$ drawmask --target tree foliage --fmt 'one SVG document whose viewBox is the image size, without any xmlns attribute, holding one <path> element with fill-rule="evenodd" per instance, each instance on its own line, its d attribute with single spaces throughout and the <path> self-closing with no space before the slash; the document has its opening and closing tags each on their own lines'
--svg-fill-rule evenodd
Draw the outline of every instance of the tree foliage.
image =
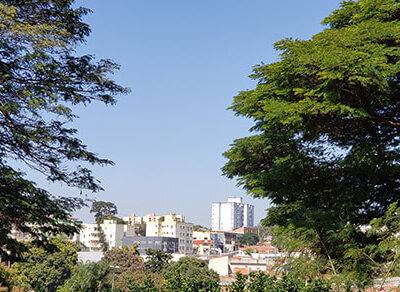
<svg viewBox="0 0 400 292">
<path fill-rule="evenodd" d="M 178 262 L 172 263 L 164 270 L 163 274 L 166 280 L 165 287 L 167 291 L 180 291 L 184 292 L 195 291 L 211 292 L 215 291 L 219 291 L 219 277 L 217 273 L 209 269 L 205 261 L 194 258 L 182 257 Z"/>
<path fill-rule="evenodd" d="M 145 267 L 144 268 L 143 260 L 133 250 L 132 253 L 129 249 L 123 248 L 115 248 L 105 252 L 102 261 L 108 263 L 113 266 L 117 266 L 118 272 L 123 272 L 127 270 L 138 271 L 144 271 Z"/>
<path fill-rule="evenodd" d="M 328 27 L 308 40 L 286 39 L 276 42 L 275 47 L 280 53 L 280 60 L 275 63 L 257 65 L 251 77 L 259 82 L 255 89 L 241 92 L 235 98 L 231 109 L 237 114 L 254 120 L 253 135 L 235 141 L 230 150 L 223 154 L 229 159 L 223 169 L 225 176 L 238 179 L 238 183 L 254 197 L 269 199 L 273 204 L 265 221 L 267 225 L 279 225 L 278 234 L 300 239 L 302 249 L 312 251 L 313 258 L 326 263 L 323 268 L 334 275 L 355 271 L 361 285 L 374 274 L 373 265 L 386 263 L 392 256 L 389 250 L 385 253 L 371 251 L 383 241 L 379 234 L 366 233 L 361 227 L 379 218 L 384 218 L 391 205 L 399 201 L 400 173 L 400 102 L 399 98 L 400 56 L 400 2 L 392 0 L 362 0 L 345 2 L 322 22 Z"/>
<path fill-rule="evenodd" d="M 91 208 L 90 213 L 94 213 L 94 216 L 97 222 L 108 216 L 112 217 L 116 215 L 118 213 L 117 208 L 115 204 L 111 202 L 100 201 L 96 201 L 92 203 L 92 207 Z"/>
<path fill-rule="evenodd" d="M 238 240 L 239 244 L 243 246 L 244 245 L 254 245 L 258 243 L 259 242 L 259 238 L 257 234 L 253 233 L 246 233 L 244 234 L 238 238 Z"/>
<path fill-rule="evenodd" d="M 73 271 L 77 263 L 77 245 L 61 239 L 52 239 L 49 244 L 52 247 L 45 248 L 32 248 L 23 254 L 23 261 L 21 262 L 14 263 L 11 270 L 14 275 L 13 279 L 16 285 L 27 290 L 32 289 L 39 292 L 56 291 L 58 287 L 62 285 L 66 280 L 70 278 Z"/>
<path fill-rule="evenodd" d="M 142 271 L 127 271 L 118 275 L 116 282 L 116 290 L 123 292 L 158 292 L 164 291 L 163 287 L 165 280 L 161 274 L 155 273 L 150 273 Z"/>
<path fill-rule="evenodd" d="M 251 273 L 248 275 L 243 275 L 239 273 L 236 274 L 236 280 L 230 288 L 230 292 L 275 292 L 279 291 L 286 292 L 327 292 L 332 291 L 329 282 L 320 280 L 312 280 L 307 283 L 305 281 L 287 276 L 283 276 L 283 277 L 279 279 L 273 276 L 272 277 L 265 274 L 265 273 L 260 272 L 258 273 Z"/>
<path fill-rule="evenodd" d="M 163 251 L 159 249 L 147 249 L 146 252 L 146 258 L 145 267 L 147 272 L 154 273 L 158 273 L 168 266 L 169 261 L 172 259 L 172 255 L 168 254 Z"/>
<path fill-rule="evenodd" d="M 110 275 L 111 269 L 108 263 L 90 263 L 86 264 L 79 264 L 72 275 L 71 278 L 66 281 L 64 285 L 57 290 L 59 292 L 90 292 L 111 291 L 111 282 Z"/>
<path fill-rule="evenodd" d="M 83 204 L 82 198 L 68 198 L 51 195 L 26 179 L 23 173 L 14 169 L 10 162 L 19 161 L 40 172 L 51 182 L 62 182 L 69 186 L 92 191 L 98 191 L 102 189 L 99 183 L 93 176 L 87 164 L 107 165 L 113 163 L 92 152 L 76 137 L 77 130 L 67 125 L 77 117 L 73 112 L 72 107 L 78 105 L 87 105 L 93 101 L 114 104 L 116 94 L 124 93 L 128 90 L 118 85 L 107 76 L 119 67 L 110 60 L 97 61 L 90 55 L 76 56 L 75 49 L 90 34 L 90 27 L 81 20 L 90 10 L 80 7 L 74 8 L 74 0 L 42 0 L 36 1 L 6 0 L 0 2 L 0 170 L 0 244 L 3 256 L 7 256 L 4 250 L 10 251 L 12 255 L 20 255 L 22 246 L 8 236 L 12 227 L 31 235 L 35 239 L 44 240 L 42 233 L 71 233 L 77 229 L 68 224 L 62 225 L 60 219 L 64 220 L 73 209 Z"/>
<path fill-rule="evenodd" d="M 6 265 L 0 264 L 0 291 L 2 291 L 2 289 L 7 289 L 7 291 L 11 291 L 12 287 L 11 273 L 9 271 L 7 267 L 4 266 Z"/>
</svg>

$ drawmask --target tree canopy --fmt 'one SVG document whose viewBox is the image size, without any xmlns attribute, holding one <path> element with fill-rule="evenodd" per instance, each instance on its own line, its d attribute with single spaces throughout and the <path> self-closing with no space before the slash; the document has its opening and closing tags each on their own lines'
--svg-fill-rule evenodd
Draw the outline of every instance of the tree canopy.
<svg viewBox="0 0 400 292">
<path fill-rule="evenodd" d="M 334 274 L 355 271 L 361 277 L 370 277 L 377 271 L 376 267 L 386 262 L 388 253 L 371 252 L 373 248 L 379 246 L 380 234 L 365 232 L 362 227 L 374 220 L 385 216 L 390 207 L 399 200 L 400 174 L 400 101 L 399 97 L 400 57 L 400 2 L 392 0 L 362 0 L 358 1 L 346 1 L 322 22 L 328 27 L 308 40 L 286 39 L 276 42 L 275 47 L 280 53 L 280 60 L 274 63 L 257 65 L 250 77 L 259 82 L 255 89 L 240 92 L 234 99 L 231 109 L 237 114 L 254 120 L 253 135 L 236 140 L 230 149 L 223 154 L 229 159 L 222 171 L 228 178 L 237 178 L 239 184 L 251 195 L 258 198 L 268 198 L 273 204 L 264 223 L 268 225 L 279 225 L 278 233 L 301 240 L 303 246 L 298 250 L 310 250 L 327 264 L 324 268 Z"/>
<path fill-rule="evenodd" d="M 74 0 L 59 1 L 55 0 L 8 0 L 0 2 L 0 189 L 0 250 L 3 256 L 9 256 L 5 249 L 13 255 L 20 255 L 22 246 L 8 236 L 12 227 L 24 232 L 36 239 L 44 240 L 43 233 L 55 233 L 60 232 L 71 233 L 76 230 L 69 224 L 61 224 L 60 219 L 67 219 L 67 215 L 75 208 L 83 204 L 82 198 L 63 197 L 58 194 L 50 194 L 25 178 L 25 175 L 11 166 L 13 161 L 23 162 L 31 168 L 43 174 L 51 182 L 59 181 L 69 186 L 96 192 L 102 190 L 100 183 L 94 177 L 87 165 L 93 164 L 106 165 L 113 163 L 109 160 L 101 158 L 95 153 L 88 150 L 86 145 L 76 137 L 77 130 L 68 125 L 77 117 L 72 110 L 75 105 L 87 105 L 94 101 L 110 104 L 116 103 L 115 95 L 129 91 L 114 82 L 107 76 L 119 67 L 110 60 L 96 61 L 92 55 L 76 56 L 75 48 L 90 34 L 90 27 L 81 20 L 90 10 L 74 6 Z"/>
<path fill-rule="evenodd" d="M 257 234 L 253 233 L 246 233 L 244 234 L 238 238 L 238 243 L 239 241 L 240 245 L 254 245 L 258 243 L 259 242 L 259 238 Z"/>
<path fill-rule="evenodd" d="M 111 202 L 99 201 L 94 201 L 91 208 L 90 213 L 94 213 L 94 217 L 96 218 L 96 222 L 98 222 L 108 216 L 114 216 L 118 213 L 117 208 L 115 204 Z"/>
<path fill-rule="evenodd" d="M 146 271 L 153 273 L 161 272 L 162 270 L 168 266 L 169 262 L 172 258 L 172 255 L 168 254 L 163 251 L 159 249 L 147 249 L 146 252 L 146 260 L 145 265 Z"/>
<path fill-rule="evenodd" d="M 52 250 L 40 248 L 33 248 L 23 254 L 23 262 L 14 263 L 12 266 L 12 271 L 14 275 L 14 281 L 16 285 L 27 290 L 32 290 L 40 292 L 51 291 L 56 291 L 58 287 L 62 285 L 66 280 L 70 278 L 73 271 L 78 262 L 77 247 L 76 245 L 70 242 L 58 238 L 51 240 Z"/>
<path fill-rule="evenodd" d="M 106 251 L 102 259 L 103 262 L 107 262 L 113 266 L 118 266 L 118 272 L 124 272 L 128 270 L 135 271 L 144 271 L 145 267 L 143 263 L 143 259 L 136 254 L 136 246 L 131 250 L 126 247 L 122 248 L 115 248 L 111 250 Z"/>
<path fill-rule="evenodd" d="M 85 264 L 79 263 L 75 269 L 71 277 L 62 286 L 57 289 L 58 292 L 81 292 L 104 291 L 110 291 L 112 286 L 110 278 L 111 268 L 108 263 L 104 262 L 95 263 L 94 262 Z"/>
<path fill-rule="evenodd" d="M 214 271 L 209 269 L 205 261 L 199 259 L 186 257 L 182 257 L 177 262 L 171 263 L 169 265 L 163 272 L 163 274 L 166 279 L 165 287 L 167 291 L 215 291 L 219 291 L 219 275 Z"/>
</svg>

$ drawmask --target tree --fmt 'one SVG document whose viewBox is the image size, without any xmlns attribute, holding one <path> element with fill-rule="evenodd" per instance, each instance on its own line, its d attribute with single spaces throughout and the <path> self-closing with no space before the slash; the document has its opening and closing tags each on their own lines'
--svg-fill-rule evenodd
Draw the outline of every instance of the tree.
<svg viewBox="0 0 400 292">
<path fill-rule="evenodd" d="M 278 227 L 276 226 L 265 226 L 261 221 L 257 226 L 258 231 L 258 235 L 260 239 L 260 240 L 264 240 L 269 236 L 273 237 L 275 235 L 274 230 Z"/>
<path fill-rule="evenodd" d="M 279 279 L 273 276 L 269 276 L 264 273 L 260 272 L 256 273 L 253 272 L 248 275 L 243 275 L 239 273 L 236 274 L 236 281 L 230 286 L 230 291 L 235 292 L 272 292 L 279 291 L 302 292 L 326 292 L 333 291 L 330 286 L 329 282 L 325 280 L 314 280 L 312 279 L 306 283 L 306 282 L 299 279 L 293 278 L 286 275 Z"/>
<path fill-rule="evenodd" d="M 142 223 L 137 225 L 135 223 L 135 229 L 137 234 L 141 236 L 146 236 L 146 223 Z"/>
<path fill-rule="evenodd" d="M 373 220 L 384 217 L 390 206 L 399 200 L 400 174 L 400 149 L 399 145 L 400 105 L 399 99 L 400 53 L 398 48 L 400 25 L 399 18 L 400 2 L 392 0 L 362 0 L 345 2 L 322 22 L 329 28 L 313 36 L 311 40 L 284 39 L 275 44 L 275 48 L 280 51 L 280 61 L 267 65 L 263 64 L 256 66 L 251 77 L 259 82 L 255 89 L 241 92 L 235 98 L 231 109 L 238 115 L 254 119 L 253 135 L 235 141 L 230 150 L 223 154 L 229 159 L 222 171 L 228 178 L 237 178 L 239 184 L 254 197 L 269 199 L 273 205 L 269 210 L 265 224 L 278 225 L 277 234 L 301 238 L 303 246 L 300 250 L 312 250 L 312 257 L 326 263 L 322 269 L 333 275 L 355 271 L 359 286 L 367 285 L 365 278 L 371 278 L 376 270 L 372 266 L 385 264 L 391 255 L 371 251 L 372 247 L 376 248 L 381 241 L 379 235 L 366 233 L 362 228 Z"/>
<path fill-rule="evenodd" d="M 64 285 L 57 290 L 59 292 L 91 292 L 110 291 L 112 278 L 110 280 L 110 275 L 111 269 L 108 263 L 97 263 L 79 264 L 69 280 L 67 280 Z"/>
<path fill-rule="evenodd" d="M 26 233 L 40 241 L 44 241 L 43 233 L 66 233 L 71 234 L 76 231 L 76 227 L 69 224 L 62 224 L 71 212 L 84 204 L 84 200 L 80 198 L 61 197 L 39 188 L 22 173 L 11 166 L 12 161 L 20 161 L 43 174 L 51 182 L 59 181 L 82 190 L 99 191 L 103 188 L 84 164 L 107 165 L 113 163 L 92 152 L 76 137 L 77 130 L 67 126 L 77 117 L 72 110 L 73 105 L 86 105 L 95 101 L 111 104 L 115 103 L 115 95 L 129 91 L 108 78 L 109 74 L 119 67 L 110 60 L 101 60 L 97 63 L 92 55 L 75 56 L 75 47 L 84 42 L 90 31 L 89 26 L 82 21 L 82 17 L 90 11 L 84 7 L 73 8 L 74 0 L 57 1 L 53 0 L 26 1 L 8 0 L 0 2 L 0 174 L 0 252 L 2 257 L 18 256 L 25 250 L 24 245 L 8 237 L 12 228 Z"/>
<path fill-rule="evenodd" d="M 257 234 L 253 233 L 246 233 L 244 234 L 238 238 L 239 243 L 243 246 L 244 245 L 254 245 L 258 243 L 259 242 L 259 238 Z"/>
<path fill-rule="evenodd" d="M 206 262 L 195 258 L 182 257 L 178 262 L 172 263 L 164 270 L 163 274 L 166 280 L 165 287 L 167 291 L 188 291 L 207 291 L 211 292 L 215 291 L 219 291 L 219 277 L 217 273 L 212 270 L 208 269 Z"/>
<path fill-rule="evenodd" d="M 122 245 L 121 249 L 125 252 L 133 254 L 139 257 L 140 257 L 140 253 L 138 247 L 139 247 L 139 243 L 135 242 L 137 243 L 133 243 L 130 248 L 124 245 Z"/>
<path fill-rule="evenodd" d="M 118 266 L 118 273 L 123 272 L 128 270 L 135 271 L 144 271 L 145 267 L 144 268 L 143 260 L 137 254 L 126 249 L 115 248 L 105 252 L 102 261 L 108 263 L 113 266 Z"/>
<path fill-rule="evenodd" d="M 169 262 L 172 258 L 172 256 L 159 249 L 147 249 L 146 252 L 146 258 L 145 267 L 147 272 L 154 273 L 158 273 L 168 266 Z"/>
<path fill-rule="evenodd" d="M 0 264 L 0 291 L 7 289 L 7 291 L 11 291 L 12 289 L 11 278 L 11 274 L 7 268 L 2 264 Z"/>
<path fill-rule="evenodd" d="M 117 208 L 115 204 L 111 202 L 97 201 L 96 201 L 92 203 L 92 207 L 91 208 L 90 213 L 95 213 L 94 216 L 96 220 L 96 222 L 98 222 L 102 219 L 108 216 L 115 216 L 118 212 L 117 213 Z"/>
<path fill-rule="evenodd" d="M 23 254 L 23 261 L 21 262 L 14 263 L 11 270 L 14 275 L 14 280 L 17 286 L 28 290 L 32 289 L 35 291 L 56 291 L 59 286 L 63 285 L 64 281 L 70 278 L 78 259 L 76 245 L 67 241 L 58 238 L 56 239 L 52 239 L 49 244 L 52 246 L 46 249 L 42 248 L 32 248 Z M 47 251 L 51 248 L 51 252 Z"/>
<path fill-rule="evenodd" d="M 164 291 L 163 286 L 165 279 L 159 274 L 149 273 L 142 271 L 125 271 L 117 276 L 116 281 L 116 285 L 117 291 L 128 292 L 153 292 Z"/>
</svg>

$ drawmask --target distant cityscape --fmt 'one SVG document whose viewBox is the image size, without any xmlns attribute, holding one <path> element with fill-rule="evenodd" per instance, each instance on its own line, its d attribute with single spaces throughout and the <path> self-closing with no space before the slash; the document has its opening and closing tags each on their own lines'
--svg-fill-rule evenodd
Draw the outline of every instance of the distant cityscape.
<svg viewBox="0 0 400 292">
<path fill-rule="evenodd" d="M 246 274 L 255 271 L 268 271 L 272 270 L 277 260 L 286 255 L 270 244 L 271 237 L 261 236 L 259 245 L 244 246 L 239 239 L 247 233 L 259 236 L 259 230 L 254 223 L 254 206 L 243 202 L 243 197 L 229 197 L 226 202 L 215 202 L 211 203 L 212 215 L 212 227 L 209 228 L 186 221 L 184 215 L 174 213 L 159 215 L 152 213 L 141 216 L 133 213 L 128 216 L 105 218 L 100 222 L 90 223 L 81 222 L 77 217 L 70 219 L 81 224 L 81 228 L 79 233 L 70 238 L 71 241 L 79 243 L 80 248 L 79 257 L 83 262 L 95 262 L 101 259 L 104 251 L 125 246 L 130 247 L 135 244 L 141 256 L 146 258 L 146 249 L 158 249 L 173 255 L 173 260 L 177 260 L 182 257 L 196 257 L 207 261 L 210 268 L 216 271 L 220 276 L 222 282 L 232 280 L 229 276 L 239 271 Z M 28 236 L 15 230 L 12 237 L 22 240 L 29 240 Z"/>
<path fill-rule="evenodd" d="M 101 224 L 95 223 L 86 223 L 82 222 L 82 227 L 79 234 L 73 239 L 81 244 L 81 249 L 85 251 L 99 251 L 103 249 L 102 243 L 99 239 L 102 232 L 106 246 L 110 249 L 124 245 L 130 246 L 134 243 L 138 243 L 141 254 L 145 254 L 146 249 L 150 248 L 155 249 L 161 249 L 166 252 L 170 253 L 199 254 L 203 255 L 218 254 L 235 250 L 235 242 L 238 236 L 247 232 L 258 232 L 254 227 L 254 206 L 249 204 L 244 204 L 242 197 L 231 197 L 225 202 L 216 202 L 212 203 L 212 228 L 210 229 L 202 226 L 187 222 L 184 215 L 176 214 L 171 214 L 157 215 L 153 213 L 138 217 L 135 213 L 122 217 L 122 221 L 115 218 L 105 219 Z M 225 237 L 229 238 L 227 241 Z"/>
</svg>

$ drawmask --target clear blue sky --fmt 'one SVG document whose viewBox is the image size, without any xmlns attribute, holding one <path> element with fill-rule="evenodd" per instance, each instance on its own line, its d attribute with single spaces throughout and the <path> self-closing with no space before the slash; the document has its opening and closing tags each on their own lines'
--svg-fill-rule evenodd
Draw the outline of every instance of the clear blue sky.
<svg viewBox="0 0 400 292">
<path fill-rule="evenodd" d="M 86 45 L 78 49 L 81 54 L 91 53 L 100 58 L 111 58 L 122 66 L 114 77 L 119 83 L 132 89 L 132 94 L 119 97 L 119 102 L 113 107 L 94 104 L 77 112 L 82 117 L 73 124 L 79 129 L 79 137 L 94 151 L 114 161 L 116 166 L 94 169 L 96 176 L 102 181 L 105 191 L 94 195 L 97 199 L 116 202 L 121 217 L 133 212 L 142 215 L 152 212 L 159 214 L 175 212 L 185 215 L 189 222 L 211 226 L 211 203 L 215 201 L 225 201 L 228 196 L 243 196 L 246 202 L 254 204 L 256 211 L 256 222 L 263 218 L 269 203 L 265 200 L 253 200 L 231 180 L 221 176 L 220 169 L 225 161 L 221 153 L 228 149 L 234 139 L 249 135 L 248 130 L 252 124 L 249 120 L 234 116 L 233 112 L 226 110 L 239 90 L 253 89 L 255 83 L 247 77 L 255 64 L 275 62 L 278 54 L 272 48 L 274 42 L 287 37 L 305 39 L 322 30 L 321 20 L 339 6 L 340 0 L 279 1 L 275 0 L 113 0 L 78 1 L 81 6 L 90 8 L 94 12 L 85 19 L 93 29 Z M 53 191 L 77 195 L 77 190 L 69 190 L 58 185 L 44 186 Z M 76 214 L 85 220 L 92 221 L 92 216 L 84 209 Z"/>
</svg>

